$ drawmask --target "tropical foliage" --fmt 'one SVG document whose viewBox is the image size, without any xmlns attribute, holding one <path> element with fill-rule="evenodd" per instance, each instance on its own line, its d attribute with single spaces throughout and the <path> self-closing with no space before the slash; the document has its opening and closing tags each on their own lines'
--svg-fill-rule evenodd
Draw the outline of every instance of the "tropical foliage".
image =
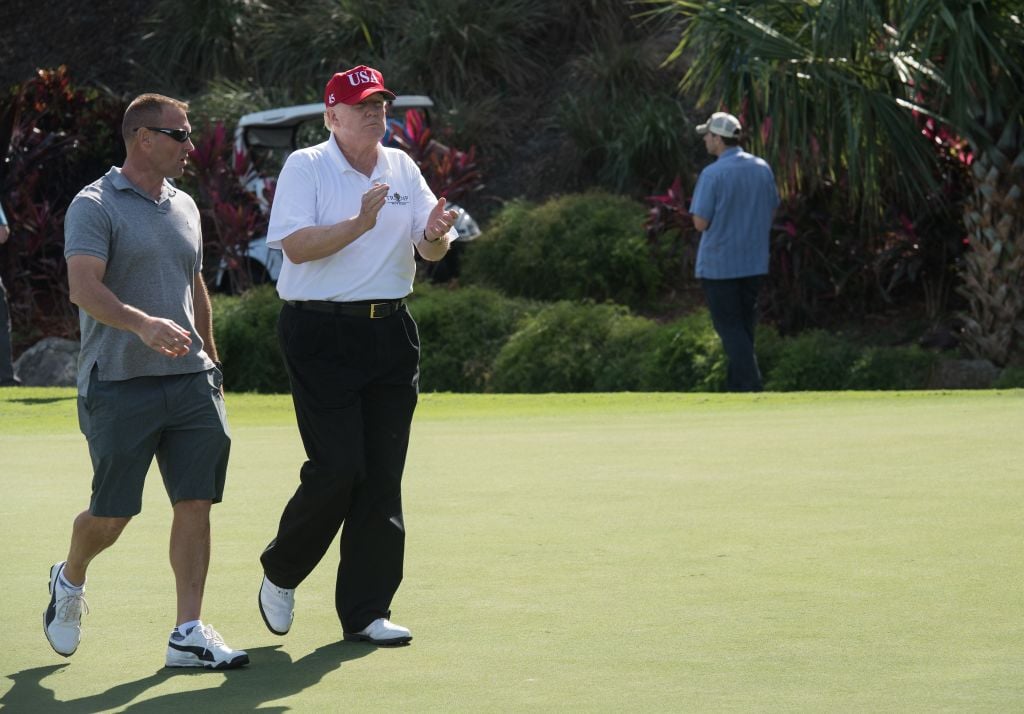
<svg viewBox="0 0 1024 714">
<path fill-rule="evenodd" d="M 44 336 L 73 336 L 77 328 L 77 317 L 68 299 L 63 228 L 66 209 L 78 189 L 102 176 L 112 164 L 121 164 L 124 156 L 119 127 L 126 104 L 105 92 L 75 85 L 66 67 L 39 71 L 35 77 L 18 85 L 0 99 L 0 194 L 4 199 L 4 209 L 13 231 L 7 246 L 3 280 L 9 294 L 15 344 L 29 343 Z"/>
<path fill-rule="evenodd" d="M 970 164 L 971 189 L 962 209 L 970 250 L 963 263 L 961 291 L 968 300 L 961 337 L 970 350 L 999 364 L 1024 358 L 1024 286 L 1021 281 L 1024 256 L 1024 169 L 1024 28 L 1018 3 L 941 0 L 905 0 L 901 2 L 764 0 L 740 2 L 658 0 L 661 11 L 685 19 L 678 45 L 670 57 L 690 60 L 680 86 L 711 106 L 727 108 L 744 118 L 753 146 L 772 161 L 788 194 L 813 193 L 823 186 L 841 186 L 860 221 L 870 229 L 882 215 L 887 198 L 895 194 L 921 206 L 934 198 L 944 179 L 942 158 L 950 142 L 933 142 L 935 125 L 967 141 L 970 151 L 956 150 L 964 165 Z M 933 121 L 933 131 L 922 130 L 926 119 Z"/>
<path fill-rule="evenodd" d="M 401 139 L 429 175 L 433 188 L 469 209 L 486 231 L 482 240 L 465 246 L 469 263 L 488 263 L 486 282 L 512 294 L 554 300 L 570 297 L 615 300 L 673 320 L 693 306 L 692 260 L 697 240 L 686 207 L 697 173 L 709 160 L 692 130 L 713 109 L 733 110 L 750 129 L 750 148 L 771 160 L 786 196 L 773 233 L 772 271 L 764 296 L 765 316 L 785 335 L 844 322 L 914 302 L 935 322 L 961 308 L 957 336 L 976 354 L 1005 365 L 1024 362 L 1021 213 L 1022 42 L 1020 11 L 1014 2 L 824 0 L 753 2 L 479 0 L 312 0 L 299 6 L 283 0 L 148 0 L 139 36 L 123 38 L 139 76 L 110 78 L 124 92 L 151 89 L 190 99 L 200 145 L 187 184 L 203 210 L 209 257 L 234 265 L 246 240 L 261 229 L 267 197 L 245 192 L 248 164 L 235 154 L 228 131 L 240 113 L 318 99 L 326 74 L 362 62 L 381 68 L 393 89 L 433 97 L 430 129 L 413 118 Z M 8 151 L 0 176 L 15 233 L 0 257 L 21 347 L 40 331 L 58 335 L 74 322 L 63 291 L 62 214 L 73 193 L 124 157 L 116 129 L 124 101 L 102 90 L 71 87 L 65 71 L 56 69 L 19 86 L 1 100 Z M 672 350 L 657 342 L 651 350 L 678 356 L 702 342 L 672 338 Z M 628 217 L 628 239 L 608 240 L 623 221 L 609 206 Z M 619 195 L 587 202 L 593 187 Z M 650 214 L 644 231 L 642 197 Z"/>
<path fill-rule="evenodd" d="M 488 229 L 468 248 L 464 270 L 464 280 L 498 288 L 509 295 L 545 300 L 589 299 L 633 306 L 647 305 L 657 296 L 662 280 L 662 267 L 654 257 L 643 230 L 644 210 L 640 204 L 626 197 L 600 192 L 556 197 L 540 205 L 521 201 L 509 202 L 492 221 Z"/>
</svg>

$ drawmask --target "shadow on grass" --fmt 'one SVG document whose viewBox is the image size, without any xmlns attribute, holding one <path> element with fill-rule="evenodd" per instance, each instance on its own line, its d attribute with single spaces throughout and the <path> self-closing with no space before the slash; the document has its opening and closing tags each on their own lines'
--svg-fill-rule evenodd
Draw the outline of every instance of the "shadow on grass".
<svg viewBox="0 0 1024 714">
<path fill-rule="evenodd" d="M 10 399 L 6 400 L 7 402 L 21 404 L 31 406 L 33 405 L 48 404 L 65 401 L 73 401 L 77 400 L 77 395 L 62 397 L 38 398 L 32 398 Z"/>
<path fill-rule="evenodd" d="M 335 642 L 319 648 L 295 662 L 278 645 L 249 649 L 250 663 L 248 667 L 220 672 L 194 669 L 161 669 L 148 677 L 116 685 L 104 692 L 76 699 L 61 701 L 55 698 L 53 691 L 42 686 L 43 680 L 72 664 L 67 663 L 27 669 L 8 676 L 15 684 L 0 701 L 0 708 L 13 712 L 47 712 L 84 714 L 117 709 L 124 712 L 179 711 L 254 711 L 266 702 L 294 696 L 315 685 L 328 673 L 337 669 L 345 662 L 365 656 L 378 648 L 368 644 Z M 193 691 L 165 694 L 128 705 L 148 690 L 178 677 L 206 677 L 219 685 Z M 288 712 L 291 707 L 260 708 L 261 712 Z"/>
</svg>

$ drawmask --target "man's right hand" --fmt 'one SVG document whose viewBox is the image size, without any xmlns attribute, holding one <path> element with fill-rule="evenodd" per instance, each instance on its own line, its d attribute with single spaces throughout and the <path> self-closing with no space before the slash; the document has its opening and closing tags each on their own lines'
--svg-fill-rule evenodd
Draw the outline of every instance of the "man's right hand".
<svg viewBox="0 0 1024 714">
<path fill-rule="evenodd" d="M 362 195 L 359 217 L 360 225 L 364 226 L 363 233 L 374 227 L 379 213 L 385 203 L 389 189 L 389 185 L 385 184 L 377 184 Z"/>
<path fill-rule="evenodd" d="M 362 236 L 376 225 L 378 215 L 385 203 L 389 188 L 388 184 L 376 184 L 362 195 L 360 209 L 358 214 L 334 224 L 325 226 L 309 226 L 297 230 L 281 240 L 281 246 L 287 259 L 296 264 L 317 260 L 333 255 Z"/>
<path fill-rule="evenodd" d="M 188 354 L 191 343 L 190 333 L 170 319 L 147 317 L 136 333 L 148 347 L 161 354 L 170 357 L 180 357 Z"/>
</svg>

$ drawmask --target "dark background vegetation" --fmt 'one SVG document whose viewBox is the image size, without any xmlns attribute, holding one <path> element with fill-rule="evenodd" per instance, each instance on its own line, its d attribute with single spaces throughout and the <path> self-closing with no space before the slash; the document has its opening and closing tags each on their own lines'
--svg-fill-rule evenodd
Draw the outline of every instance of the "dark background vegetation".
<svg viewBox="0 0 1024 714">
<path fill-rule="evenodd" d="M 666 63 L 681 34 L 679 17 L 639 15 L 649 6 L 617 0 L 503 0 L 310 0 L 299 5 L 281 0 L 148 0 L 34 3 L 12 0 L 0 5 L 0 83 L 4 122 L 0 134 L 12 147 L 0 183 L 15 232 L 11 247 L 0 253 L 0 269 L 11 292 L 17 352 L 45 334 L 73 335 L 77 326 L 63 292 L 61 216 L 74 192 L 124 157 L 115 132 L 124 103 L 141 92 L 158 91 L 189 100 L 201 147 L 186 183 L 207 215 L 211 257 L 235 249 L 256 231 L 252 196 L 239 191 L 229 133 L 237 116 L 264 108 L 319 100 L 326 77 L 339 69 L 365 62 L 382 69 L 389 87 L 401 93 L 430 95 L 437 103 L 432 118 L 434 136 L 450 146 L 473 152 L 478 180 L 460 202 L 478 218 L 486 233 L 470 263 L 477 283 L 525 299 L 612 300 L 662 325 L 684 317 L 703 304 L 691 274 L 696 239 L 686 209 L 697 174 L 709 160 L 692 128 L 718 106 L 700 106 L 677 88 L 689 64 L 687 54 Z M 867 237 L 841 178 L 785 198 L 773 238 L 772 274 L 763 299 L 766 323 L 783 336 L 824 328 L 882 345 L 954 348 L 960 300 L 952 288 L 965 239 L 959 213 L 964 199 L 966 166 L 950 160 L 937 173 L 932 199 L 912 208 L 894 195 Z M 549 279 L 502 282 L 531 262 L 552 260 Z M 559 252 L 550 243 L 531 246 L 530 221 L 544 221 Z M 576 282 L 561 276 L 574 264 L 587 272 Z M 513 265 L 504 261 L 516 250 L 528 251 Z M 67 69 L 39 77 L 38 68 Z M 587 199 L 597 189 L 611 197 Z"/>
</svg>

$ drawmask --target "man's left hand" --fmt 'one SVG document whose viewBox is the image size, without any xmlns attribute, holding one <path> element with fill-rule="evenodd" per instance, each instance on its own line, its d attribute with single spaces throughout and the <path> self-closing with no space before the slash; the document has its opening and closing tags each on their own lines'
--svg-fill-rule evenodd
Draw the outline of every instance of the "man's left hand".
<svg viewBox="0 0 1024 714">
<path fill-rule="evenodd" d="M 453 210 L 445 210 L 446 200 L 443 196 L 438 201 L 429 215 L 424 232 L 425 239 L 429 242 L 435 242 L 447 233 L 453 226 L 458 214 Z"/>
</svg>

